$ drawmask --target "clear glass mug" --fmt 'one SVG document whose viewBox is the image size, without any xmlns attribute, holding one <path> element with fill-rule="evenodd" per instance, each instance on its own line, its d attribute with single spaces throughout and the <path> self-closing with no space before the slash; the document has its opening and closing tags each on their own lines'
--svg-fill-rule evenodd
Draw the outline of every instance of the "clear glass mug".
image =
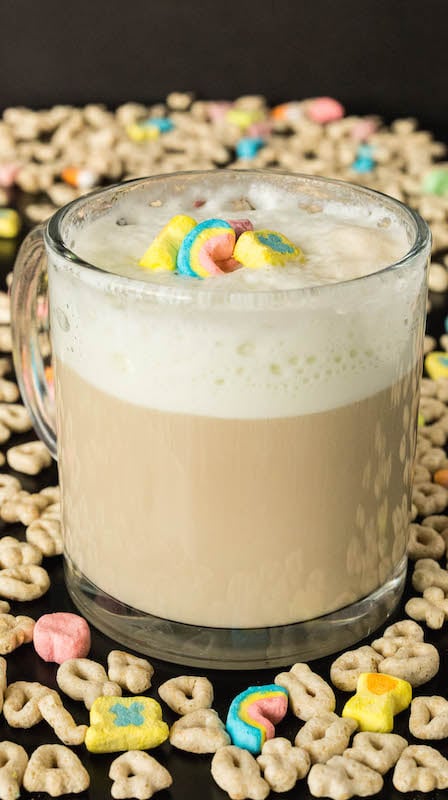
<svg viewBox="0 0 448 800">
<path fill-rule="evenodd" d="M 406 544 L 423 341 L 430 234 L 420 216 L 395 200 L 362 187 L 307 176 L 257 172 L 222 171 L 156 176 L 99 190 L 64 207 L 26 238 L 15 265 L 12 295 L 14 358 L 21 391 L 38 433 L 58 460 L 61 484 L 67 590 L 80 610 L 95 626 L 130 648 L 177 663 L 221 668 L 255 668 L 314 658 L 347 647 L 379 626 L 393 610 L 403 590 L 406 570 Z M 230 292 L 214 289 L 212 279 L 168 287 L 112 274 L 83 261 L 72 249 L 76 231 L 113 209 L 125 196 L 150 205 L 178 196 L 180 211 L 185 193 L 227 189 L 244 198 L 254 180 L 294 194 L 301 207 L 314 211 L 326 201 L 354 206 L 366 213 L 382 208 L 384 225 L 391 218 L 405 231 L 410 250 L 404 259 L 377 273 L 342 283 L 284 291 Z M 50 357 L 54 367 L 56 404 L 47 368 Z M 47 316 L 47 281 L 50 312 Z"/>
</svg>

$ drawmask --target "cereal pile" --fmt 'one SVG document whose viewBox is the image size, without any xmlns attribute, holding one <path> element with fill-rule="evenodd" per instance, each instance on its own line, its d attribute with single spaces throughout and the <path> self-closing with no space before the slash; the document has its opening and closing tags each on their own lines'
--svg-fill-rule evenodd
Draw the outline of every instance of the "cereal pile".
<svg viewBox="0 0 448 800">
<path fill-rule="evenodd" d="M 189 754 L 210 754 L 212 779 L 234 800 L 259 799 L 306 785 L 313 796 L 340 799 L 377 794 L 390 780 L 398 792 L 448 790 L 448 759 L 433 744 L 448 739 L 448 699 L 423 688 L 439 673 L 440 655 L 417 622 L 424 623 L 430 632 L 442 630 L 448 618 L 448 571 L 441 562 L 448 550 L 448 458 L 444 450 L 448 437 L 448 334 L 440 338 L 441 352 L 435 352 L 436 340 L 427 337 L 427 378 L 423 378 L 408 554 L 413 566 L 411 582 L 416 594 L 404 606 L 408 618 L 387 627 L 381 637 L 337 657 L 324 677 L 301 663 L 273 677 L 273 683 L 246 688 L 228 703 L 225 723 L 214 709 L 214 687 L 207 676 L 177 675 L 157 686 L 159 701 L 149 696 L 155 669 L 147 660 L 116 649 L 109 652 L 106 666 L 88 657 L 92 646 L 89 625 L 76 614 L 59 611 L 34 617 L 11 613 L 9 602 L 38 601 L 50 588 L 48 560 L 62 553 L 59 486 L 48 486 L 35 493 L 25 490 L 26 477 L 45 473 L 52 460 L 44 444 L 36 441 L 19 441 L 0 457 L 16 474 L 0 473 L 0 518 L 6 525 L 21 524 L 24 534 L 0 537 L 0 704 L 7 726 L 27 730 L 44 721 L 61 744 L 43 744 L 29 753 L 11 740 L 0 741 L 0 798 L 18 797 L 22 786 L 29 792 L 47 792 L 53 796 L 87 791 L 90 781 L 84 746 L 90 754 L 123 752 L 108 763 L 111 797 L 144 799 L 174 784 L 169 770 L 146 752 L 164 743 Z M 448 287 L 448 261 L 442 250 L 448 247 L 448 169 L 441 160 L 446 148 L 409 118 L 385 126 L 378 117 L 348 117 L 338 102 L 327 98 L 288 103 L 269 109 L 263 97 L 242 97 L 233 103 L 195 101 L 190 94 L 172 93 L 164 103 L 149 107 L 130 102 L 111 112 L 97 104 L 80 109 L 64 106 L 37 112 L 19 108 L 5 110 L 0 127 L 0 236 L 14 237 L 21 222 L 8 204 L 16 200 L 30 223 L 45 219 L 59 206 L 98 186 L 120 179 L 184 169 L 265 167 L 300 171 L 351 180 L 391 194 L 417 208 L 431 223 L 438 259 L 431 269 L 431 289 L 444 292 Z M 31 432 L 32 424 L 12 375 L 9 297 L 0 293 L 0 442 Z M 36 659 L 58 664 L 52 686 L 35 681 L 32 674 L 9 682 L 7 656 L 32 641 Z M 275 727 L 289 718 L 293 736 L 276 735 Z M 406 736 L 393 733 L 397 717 Z M 170 728 L 162 717 L 178 716 Z M 349 698 L 341 704 L 333 688 Z M 76 719 L 66 706 L 75 704 Z"/>
</svg>

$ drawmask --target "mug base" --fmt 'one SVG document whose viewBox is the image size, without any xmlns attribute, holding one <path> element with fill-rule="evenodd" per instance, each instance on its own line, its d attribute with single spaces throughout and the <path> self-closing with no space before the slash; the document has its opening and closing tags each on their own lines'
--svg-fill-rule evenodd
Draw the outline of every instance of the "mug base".
<svg viewBox="0 0 448 800">
<path fill-rule="evenodd" d="M 371 594 L 348 606 L 318 618 L 288 625 L 265 628 L 233 629 L 196 626 L 163 619 L 140 611 L 124 604 L 102 591 L 68 561 L 64 561 L 67 589 L 74 603 L 90 623 L 112 639 L 133 650 L 168 662 L 202 668 L 238 670 L 276 667 L 323 657 L 347 648 L 374 632 L 392 614 L 402 595 L 406 579 L 407 561 L 406 555 L 385 583 Z"/>
</svg>

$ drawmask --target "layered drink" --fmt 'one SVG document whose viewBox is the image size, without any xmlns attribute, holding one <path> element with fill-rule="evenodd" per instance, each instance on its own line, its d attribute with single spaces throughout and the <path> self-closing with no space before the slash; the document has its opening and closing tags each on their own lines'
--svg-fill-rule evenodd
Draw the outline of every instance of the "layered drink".
<svg viewBox="0 0 448 800">
<path fill-rule="evenodd" d="M 296 177 L 222 175 L 147 186 L 115 194 L 92 213 L 64 219 L 61 234 L 74 256 L 73 264 L 54 255 L 49 266 L 51 319 L 56 381 L 57 425 L 66 557 L 71 569 L 100 596 L 140 614 L 194 626 L 240 629 L 282 626 L 319 618 L 369 597 L 404 568 L 424 317 L 426 254 L 416 254 L 413 270 L 405 264 L 416 233 L 388 199 L 350 190 L 298 191 Z M 229 220 L 244 216 L 257 229 L 277 229 L 302 250 L 305 260 L 255 269 L 243 268 L 201 280 L 162 270 L 144 270 L 138 263 L 150 242 L 174 214 Z"/>
</svg>

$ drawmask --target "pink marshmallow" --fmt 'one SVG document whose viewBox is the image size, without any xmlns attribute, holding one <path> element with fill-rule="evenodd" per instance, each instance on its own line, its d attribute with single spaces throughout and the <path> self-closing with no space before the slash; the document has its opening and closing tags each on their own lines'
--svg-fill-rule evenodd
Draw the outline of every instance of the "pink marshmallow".
<svg viewBox="0 0 448 800">
<path fill-rule="evenodd" d="M 344 116 L 345 110 L 341 103 L 335 99 L 330 97 L 319 97 L 309 101 L 306 110 L 307 117 L 315 122 L 323 124 L 340 119 Z"/>
<path fill-rule="evenodd" d="M 223 121 L 225 117 L 227 112 L 233 107 L 233 103 L 226 101 L 212 101 L 208 103 L 207 108 L 209 118 L 212 123 L 219 123 Z"/>
<path fill-rule="evenodd" d="M 4 163 L 0 165 L 0 187 L 5 188 L 10 188 L 14 183 L 18 173 L 20 170 L 20 165 L 12 163 Z"/>
<path fill-rule="evenodd" d="M 254 230 L 252 222 L 248 219 L 238 219 L 234 220 L 228 220 L 228 222 L 231 226 L 235 232 L 237 239 L 243 232 L 248 231 L 252 231 Z"/>
<path fill-rule="evenodd" d="M 376 120 L 372 118 L 366 118 L 362 119 L 355 123 L 351 131 L 351 135 L 354 140 L 362 142 L 366 140 L 378 130 L 378 124 Z"/>
<path fill-rule="evenodd" d="M 78 615 L 66 611 L 42 615 L 35 624 L 33 635 L 33 641 L 36 652 L 45 661 L 61 664 L 68 659 L 87 657 L 91 644 L 90 629 L 85 619 Z"/>
</svg>

